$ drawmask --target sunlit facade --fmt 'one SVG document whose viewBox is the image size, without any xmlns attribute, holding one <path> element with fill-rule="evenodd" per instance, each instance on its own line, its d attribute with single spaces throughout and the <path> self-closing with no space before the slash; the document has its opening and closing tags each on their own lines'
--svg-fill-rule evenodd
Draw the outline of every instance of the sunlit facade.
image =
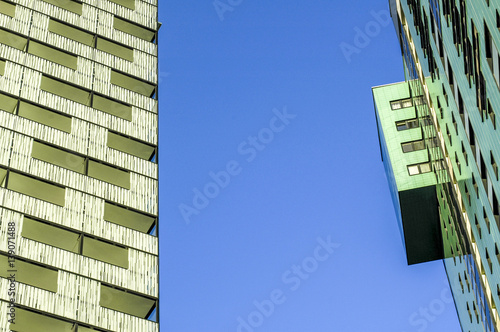
<svg viewBox="0 0 500 332">
<path fill-rule="evenodd" d="M 500 160 L 500 130 L 496 112 L 500 112 L 500 1 L 435 0 L 390 0 L 391 14 L 401 46 L 406 82 L 373 88 L 373 93 L 382 155 L 409 264 L 442 259 L 448 276 L 458 315 L 463 331 L 500 331 L 500 319 L 497 308 L 500 303 L 500 219 L 499 204 L 500 186 L 498 164 Z"/>
<path fill-rule="evenodd" d="M 32 332 L 37 331 L 110 331 L 159 332 L 158 311 L 158 148 L 158 72 L 157 45 L 158 35 L 157 0 L 10 0 L 0 2 L 0 331 Z"/>
</svg>

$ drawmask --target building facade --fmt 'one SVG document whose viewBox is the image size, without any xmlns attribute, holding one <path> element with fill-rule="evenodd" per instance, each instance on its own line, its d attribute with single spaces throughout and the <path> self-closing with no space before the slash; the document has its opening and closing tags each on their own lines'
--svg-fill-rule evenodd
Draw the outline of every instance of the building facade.
<svg viewBox="0 0 500 332">
<path fill-rule="evenodd" d="M 112 331 L 149 332 L 159 331 L 158 284 L 158 70 L 157 51 L 158 29 L 157 0 L 0 0 L 0 331 L 32 332 L 37 331 Z"/>
<path fill-rule="evenodd" d="M 409 264 L 442 259 L 447 273 L 460 323 L 463 331 L 500 331 L 500 319 L 497 307 L 500 303 L 500 214 L 499 210 L 500 184 L 498 164 L 500 160 L 500 123 L 496 116 L 500 109 L 500 2 L 476 0 L 390 0 L 390 10 L 399 40 L 405 73 L 405 82 L 373 88 L 373 93 L 382 155 Z"/>
</svg>

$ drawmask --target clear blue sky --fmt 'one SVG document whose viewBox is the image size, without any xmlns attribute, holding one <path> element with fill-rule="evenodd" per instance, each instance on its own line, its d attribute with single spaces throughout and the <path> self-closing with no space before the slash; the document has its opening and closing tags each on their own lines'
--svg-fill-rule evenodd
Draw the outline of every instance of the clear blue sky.
<svg viewBox="0 0 500 332">
<path fill-rule="evenodd" d="M 311 332 L 382 331 L 387 332 L 460 331 L 454 305 L 447 302 L 449 292 L 442 262 L 407 266 L 379 150 L 370 87 L 404 80 L 399 46 L 393 26 L 386 21 L 388 1 L 222 0 L 218 2 L 219 14 L 212 0 L 160 1 L 160 19 L 163 24 L 160 35 L 160 144 L 161 332 Z M 358 47 L 347 60 L 340 45 Z M 356 40 L 356 34 L 369 29 L 369 38 Z M 383 15 L 376 21 L 373 11 Z"/>
</svg>

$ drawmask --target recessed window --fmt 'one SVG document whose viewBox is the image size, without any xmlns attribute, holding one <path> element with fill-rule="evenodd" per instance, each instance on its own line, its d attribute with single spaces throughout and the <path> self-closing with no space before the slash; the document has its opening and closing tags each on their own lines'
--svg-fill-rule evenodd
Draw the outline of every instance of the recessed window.
<svg viewBox="0 0 500 332">
<path fill-rule="evenodd" d="M 391 102 L 391 109 L 394 110 L 405 108 L 413 106 L 413 104 L 411 98 L 408 98 L 400 100 L 392 101 Z"/>
<path fill-rule="evenodd" d="M 419 127 L 419 123 L 418 119 L 410 119 L 412 120 L 408 120 L 396 122 L 396 126 L 398 131 L 401 131 L 415 128 Z"/>
<path fill-rule="evenodd" d="M 132 210 L 127 209 L 123 207 L 106 202 L 104 210 L 104 220 L 124 226 L 138 231 L 144 233 L 149 233 L 155 224 L 155 218 Z"/>
<path fill-rule="evenodd" d="M 64 23 L 55 20 L 51 18 L 49 22 L 49 28 L 48 26 L 49 31 L 67 38 L 81 43 L 90 46 L 94 46 L 94 35 L 81 30 Z"/>
<path fill-rule="evenodd" d="M 490 151 L 490 157 L 491 163 L 495 176 L 495 177 L 498 182 L 499 178 L 498 166 L 493 155 L 492 151 Z"/>
<path fill-rule="evenodd" d="M 402 143 L 402 149 L 404 153 L 405 153 L 422 150 L 425 149 L 425 145 L 424 140 L 419 140 L 417 141 Z"/>
<path fill-rule="evenodd" d="M 88 166 L 88 171 L 87 175 L 96 179 L 127 189 L 130 189 L 130 173 L 95 161 L 89 159 Z"/>
<path fill-rule="evenodd" d="M 409 165 L 408 168 L 409 175 L 416 175 L 431 172 L 431 166 L 429 162 L 425 162 L 427 163 L 423 163 L 414 165 Z"/>
<path fill-rule="evenodd" d="M 151 160 L 151 159 L 155 152 L 155 147 L 153 146 L 142 143 L 130 138 L 119 135 L 112 132 L 108 132 L 107 145 L 111 148 L 121 151 L 146 160 Z"/>
<path fill-rule="evenodd" d="M 85 158 L 69 152 L 59 149 L 55 147 L 38 142 L 34 140 L 32 151 L 32 157 L 76 172 L 84 174 L 85 170 Z"/>
<path fill-rule="evenodd" d="M 18 115 L 25 118 L 62 131 L 69 133 L 71 133 L 71 125 L 72 121 L 71 117 L 59 114 L 44 108 L 39 107 L 29 103 L 24 102 L 20 102 Z"/>
</svg>

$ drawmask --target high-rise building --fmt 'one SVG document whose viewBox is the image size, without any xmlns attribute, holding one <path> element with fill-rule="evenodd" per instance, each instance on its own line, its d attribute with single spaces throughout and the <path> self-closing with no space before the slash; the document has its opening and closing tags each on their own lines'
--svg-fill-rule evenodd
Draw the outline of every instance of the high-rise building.
<svg viewBox="0 0 500 332">
<path fill-rule="evenodd" d="M 500 124 L 495 112 L 500 112 L 500 2 L 476 0 L 390 0 L 390 11 L 400 43 L 406 82 L 373 88 L 373 92 L 382 156 L 409 264 L 442 259 L 449 280 L 462 331 L 500 331 L 500 318 L 497 309 L 500 305 L 500 217 L 499 200 Z"/>
<path fill-rule="evenodd" d="M 158 312 L 158 159 L 157 155 L 158 133 L 158 21 L 156 0 L 0 0 L 0 331 L 34 332 L 39 331 L 111 331 L 152 332 L 159 331 Z"/>
</svg>

